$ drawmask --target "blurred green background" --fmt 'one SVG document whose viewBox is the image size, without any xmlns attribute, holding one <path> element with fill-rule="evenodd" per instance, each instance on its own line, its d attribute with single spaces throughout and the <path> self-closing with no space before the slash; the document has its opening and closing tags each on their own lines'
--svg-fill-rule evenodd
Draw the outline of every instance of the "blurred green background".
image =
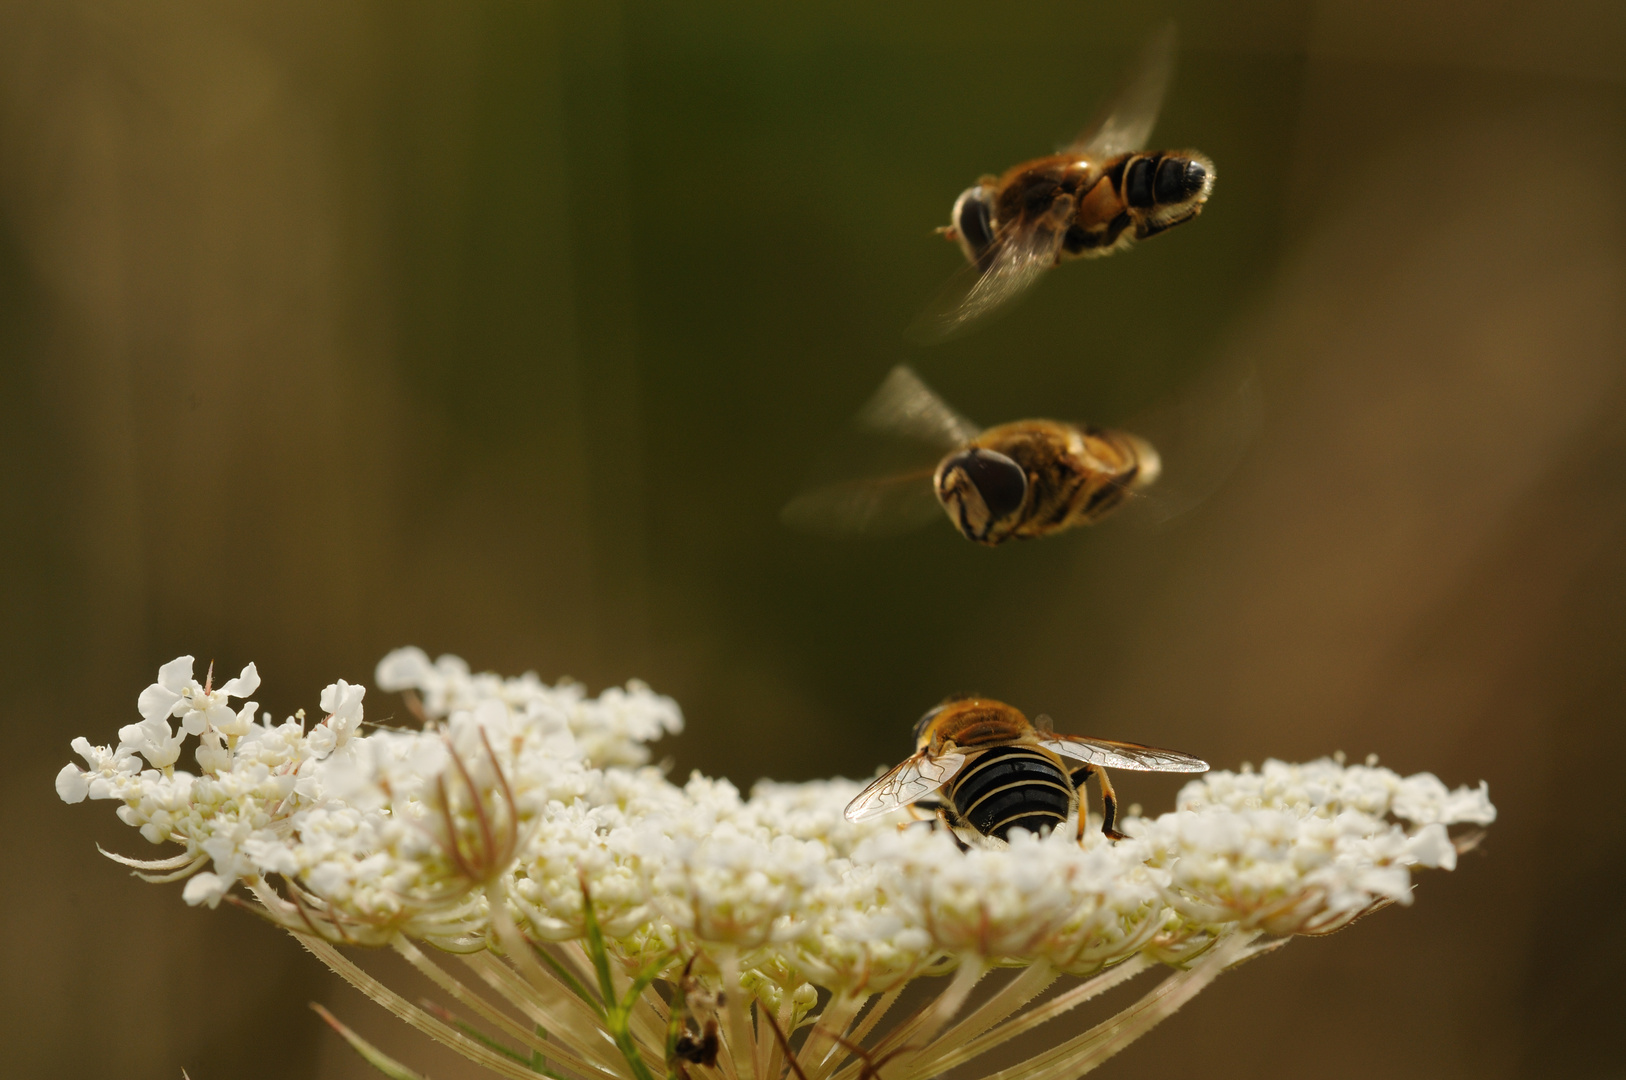
<svg viewBox="0 0 1626 1080">
<path fill-rule="evenodd" d="M 973 688 L 1056 718 L 1060 729 L 1179 746 L 1223 765 L 1344 750 L 1457 784 L 1487 778 L 1503 817 L 1457 875 L 1424 878 L 1416 905 L 1246 967 L 1107 1067 L 1102 1076 L 1595 1077 L 1622 1070 L 1626 583 L 1626 9 L 1616 2 L 1265 0 L 1155 4 L 509 2 L 505 3 L 13 2 L 0 6 L 0 717 L 11 743 L 0 798 L 15 832 L 0 889 L 0 1036 L 7 1075 L 34 1077 L 370 1076 L 304 1005 L 316 998 L 438 1078 L 466 1074 L 243 911 L 195 911 L 98 856 L 93 843 L 148 854 L 105 804 L 64 807 L 50 788 L 74 734 L 110 741 L 159 664 L 180 653 L 261 667 L 265 707 L 289 713 L 402 643 L 461 654 L 478 668 L 574 676 L 596 689 L 637 675 L 683 703 L 690 729 L 660 752 L 737 782 L 863 774 L 906 753 L 908 724 L 946 692 Z M 958 408 L 986 423 L 1039 414 L 1112 423 L 1150 407 L 1205 372 L 1252 364 L 1266 401 L 1262 428 L 1229 483 L 1194 513 L 1153 534 L 1118 524 L 987 552 L 942 526 L 900 539 L 841 543 L 784 532 L 775 517 L 818 453 L 895 362 L 910 362 Z M 1200 221 L 1122 256 L 1058 270 L 1016 314 L 936 350 L 907 346 L 901 330 L 955 269 L 959 255 L 931 233 L 963 186 L 1070 138 L 1159 20 L 1182 24 L 1183 60 L 1154 143 L 1201 148 L 1218 162 L 1216 194 Z M 1170 806 L 1177 780 L 1121 778 L 1125 801 Z"/>
</svg>

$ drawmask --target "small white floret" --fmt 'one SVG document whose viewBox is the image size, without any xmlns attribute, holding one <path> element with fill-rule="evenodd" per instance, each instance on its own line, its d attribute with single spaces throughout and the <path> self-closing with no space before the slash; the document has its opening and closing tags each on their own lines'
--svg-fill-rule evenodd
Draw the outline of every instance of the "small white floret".
<svg viewBox="0 0 1626 1080">
<path fill-rule="evenodd" d="M 57 775 L 55 785 L 59 797 L 66 803 L 77 803 L 85 799 L 89 791 L 89 784 L 83 770 L 70 763 L 62 768 Z"/>
<path fill-rule="evenodd" d="M 183 901 L 192 906 L 205 905 L 214 909 L 231 887 L 232 880 L 210 872 L 200 872 L 189 878 L 183 891 Z"/>
</svg>

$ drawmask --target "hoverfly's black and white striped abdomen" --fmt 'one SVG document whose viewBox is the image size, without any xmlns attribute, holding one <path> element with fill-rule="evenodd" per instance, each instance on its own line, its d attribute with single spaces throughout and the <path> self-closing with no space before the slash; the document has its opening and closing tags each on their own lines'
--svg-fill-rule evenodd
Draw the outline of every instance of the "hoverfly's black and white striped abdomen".
<svg viewBox="0 0 1626 1080">
<path fill-rule="evenodd" d="M 1204 192 L 1211 182 L 1209 171 L 1199 160 L 1174 154 L 1154 154 L 1133 157 L 1125 167 L 1123 185 L 1124 198 L 1132 208 L 1141 209 L 1182 203 Z"/>
<path fill-rule="evenodd" d="M 1096 256 L 1119 250 L 1135 240 L 1147 239 L 1196 216 L 1207 200 L 1214 184 L 1213 164 L 1208 158 L 1191 151 L 1128 154 L 1107 165 L 1095 187 L 1080 200 L 1080 213 L 1063 238 L 1063 252 L 1073 256 Z"/>
<path fill-rule="evenodd" d="M 1195 216 L 1206 201 L 1213 186 L 1214 175 L 1212 162 L 1198 154 L 1161 152 L 1131 156 L 1123 166 L 1120 192 L 1134 219 L 1134 234 L 1137 239 L 1145 239 Z"/>
<path fill-rule="evenodd" d="M 1005 841 L 1013 828 L 1021 828 L 1038 835 L 1065 823 L 1075 804 L 1076 793 L 1070 777 L 1045 754 L 1024 745 L 991 748 L 966 763 L 944 795 L 959 820 L 979 834 Z"/>
</svg>

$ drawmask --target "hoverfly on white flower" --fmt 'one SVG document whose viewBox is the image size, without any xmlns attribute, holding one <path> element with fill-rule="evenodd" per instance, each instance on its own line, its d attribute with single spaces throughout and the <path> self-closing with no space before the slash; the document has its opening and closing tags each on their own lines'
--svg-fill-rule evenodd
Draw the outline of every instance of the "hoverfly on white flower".
<svg viewBox="0 0 1626 1080">
<path fill-rule="evenodd" d="M 1001 702 L 969 696 L 950 699 L 925 713 L 914 727 L 917 752 L 876 779 L 845 808 L 845 816 L 852 821 L 866 821 L 897 809 L 929 807 L 954 835 L 1006 842 L 1014 828 L 1044 834 L 1074 818 L 1077 838 L 1082 843 L 1086 825 L 1084 784 L 1095 777 L 1103 799 L 1102 833 L 1112 840 L 1126 839 L 1116 828 L 1118 802 L 1106 766 L 1141 771 L 1187 773 L 1208 771 L 1208 763 L 1184 753 L 1131 743 L 1055 733 L 1046 715 L 1031 722 L 1018 709 Z"/>
</svg>

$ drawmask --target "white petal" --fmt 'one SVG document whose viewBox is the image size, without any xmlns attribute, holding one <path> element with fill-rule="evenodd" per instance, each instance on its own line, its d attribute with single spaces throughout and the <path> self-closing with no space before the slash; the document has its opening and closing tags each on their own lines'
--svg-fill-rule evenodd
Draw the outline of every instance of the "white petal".
<svg viewBox="0 0 1626 1080">
<path fill-rule="evenodd" d="M 191 682 L 195 662 L 193 657 L 188 655 L 179 657 L 161 667 L 158 676 L 158 684 L 178 694 Z"/>
<path fill-rule="evenodd" d="M 181 727 L 187 734 L 198 735 L 202 733 L 208 725 L 208 715 L 199 710 L 191 709 L 181 715 Z"/>
<path fill-rule="evenodd" d="M 1420 865 L 1451 870 L 1456 868 L 1457 854 L 1444 826 L 1436 823 L 1427 826 L 1411 839 L 1408 845 L 1411 853 Z"/>
<path fill-rule="evenodd" d="M 200 744 L 195 751 L 195 757 L 200 767 L 206 773 L 221 773 L 229 771 L 231 763 L 231 752 L 223 746 L 211 746 Z"/>
<path fill-rule="evenodd" d="M 169 689 L 160 683 L 154 683 L 142 692 L 138 700 L 138 710 L 143 719 L 150 721 L 166 718 L 170 715 L 172 708 L 182 698 L 180 693 Z"/>
<path fill-rule="evenodd" d="M 422 687 L 425 679 L 434 669 L 425 651 L 416 647 L 404 647 L 391 652 L 378 663 L 375 672 L 375 680 L 381 690 L 391 692 Z"/>
<path fill-rule="evenodd" d="M 1478 788 L 1459 788 L 1448 797 L 1444 810 L 1444 824 L 1466 823 L 1488 825 L 1495 821 L 1497 812 L 1488 795 L 1488 782 L 1482 780 Z"/>
<path fill-rule="evenodd" d="M 226 682 L 219 690 L 229 697 L 245 698 L 254 693 L 258 688 L 261 681 L 255 664 L 251 662 L 244 668 L 239 676 Z"/>
<path fill-rule="evenodd" d="M 307 737 L 307 747 L 317 759 L 325 758 L 337 745 L 337 736 L 327 724 L 318 724 Z"/>
<path fill-rule="evenodd" d="M 166 768 L 174 764 L 179 756 L 182 739 L 177 738 L 169 742 L 149 747 L 143 751 L 150 765 L 158 769 Z"/>
<path fill-rule="evenodd" d="M 149 764 L 155 768 L 161 769 L 173 764 L 179 755 L 179 748 L 185 736 L 173 735 L 166 720 L 160 719 L 144 721 L 140 724 L 123 726 L 119 732 L 122 745 L 130 748 L 145 756 Z"/>
<path fill-rule="evenodd" d="M 211 908 L 216 907 L 221 899 L 233 884 L 231 880 L 210 872 L 201 872 L 189 878 L 183 892 L 183 900 L 189 905 L 196 906 L 202 902 Z"/>
<path fill-rule="evenodd" d="M 258 702 L 250 701 L 234 714 L 228 710 L 228 719 L 215 721 L 215 728 L 226 735 L 237 736 L 246 735 L 253 727 L 254 716 L 258 706 Z"/>
<path fill-rule="evenodd" d="M 334 726 L 345 725 L 352 729 L 359 724 L 362 714 L 362 702 L 365 692 L 365 687 L 348 683 L 341 680 L 325 689 L 321 697 L 321 707 L 334 718 Z"/>
<path fill-rule="evenodd" d="M 142 745 L 146 742 L 146 723 L 126 725 L 119 728 L 120 749 L 128 749 L 139 753 Z"/>
<path fill-rule="evenodd" d="M 84 800 L 88 792 L 89 788 L 85 773 L 76 766 L 70 764 L 63 767 L 56 777 L 55 786 L 59 797 L 66 803 L 77 803 Z"/>
</svg>

